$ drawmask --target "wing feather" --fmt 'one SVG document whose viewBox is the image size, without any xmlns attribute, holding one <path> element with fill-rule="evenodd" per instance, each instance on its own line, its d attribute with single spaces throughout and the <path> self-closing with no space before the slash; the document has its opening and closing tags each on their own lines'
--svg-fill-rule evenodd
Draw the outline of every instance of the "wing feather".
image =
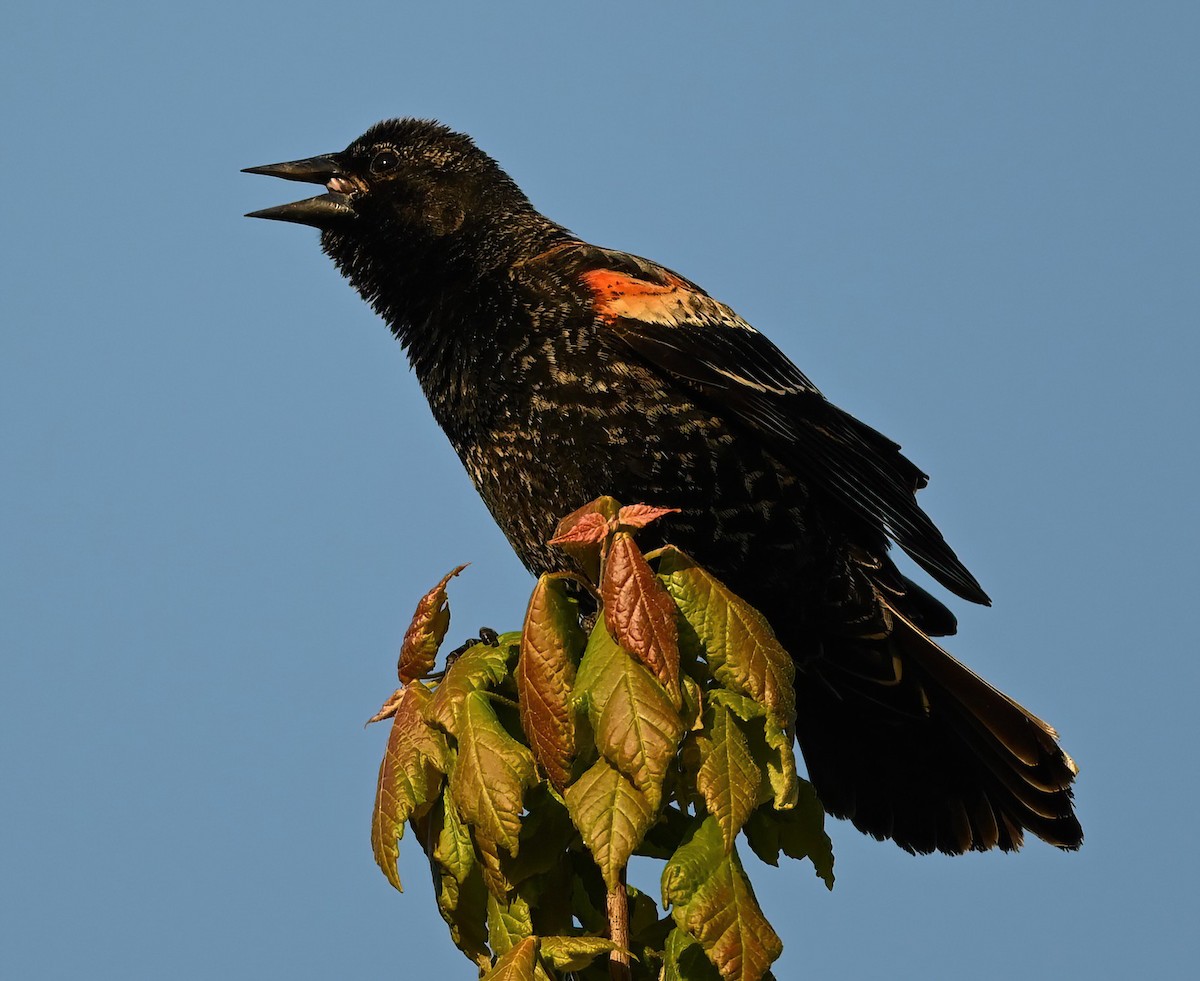
<svg viewBox="0 0 1200 981">
<path fill-rule="evenodd" d="M 692 388 L 747 428 L 763 436 L 780 459 L 860 519 L 889 537 L 944 586 L 966 599 L 989 604 L 987 596 L 916 501 L 915 492 L 927 485 L 928 477 L 901 453 L 899 445 L 832 404 L 771 341 L 693 283 L 643 259 L 603 250 L 591 250 L 599 260 L 580 275 L 591 293 L 598 318 L 638 356 Z"/>
</svg>

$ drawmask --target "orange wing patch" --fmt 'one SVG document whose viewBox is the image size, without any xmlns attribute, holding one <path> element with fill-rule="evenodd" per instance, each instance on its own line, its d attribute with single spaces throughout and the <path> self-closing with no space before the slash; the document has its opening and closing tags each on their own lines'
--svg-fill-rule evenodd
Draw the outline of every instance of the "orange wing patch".
<svg viewBox="0 0 1200 981">
<path fill-rule="evenodd" d="M 665 284 L 658 284 L 612 270 L 602 269 L 587 272 L 582 275 L 583 282 L 593 294 L 595 307 L 599 317 L 609 323 L 625 318 L 656 323 L 675 325 L 692 318 L 699 300 L 708 299 L 699 295 L 678 277 L 667 275 Z"/>
</svg>

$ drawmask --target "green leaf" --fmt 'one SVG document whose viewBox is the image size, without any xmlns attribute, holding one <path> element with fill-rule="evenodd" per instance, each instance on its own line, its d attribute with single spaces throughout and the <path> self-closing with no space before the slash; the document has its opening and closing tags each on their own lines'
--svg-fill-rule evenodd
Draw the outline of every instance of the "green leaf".
<svg viewBox="0 0 1200 981">
<path fill-rule="evenodd" d="M 627 886 L 634 981 L 764 981 L 781 945 L 761 913 L 734 846 L 740 828 L 759 857 L 774 864 L 782 853 L 811 860 L 819 876 L 832 885 L 833 858 L 812 787 L 798 777 L 792 739 L 794 720 L 793 665 L 760 615 L 671 546 L 650 554 L 660 573 L 656 580 L 629 536 L 634 528 L 660 517 L 663 509 L 625 508 L 603 498 L 578 512 L 564 544 L 588 558 L 606 557 L 605 615 L 586 639 L 578 624 L 578 610 L 559 574 L 542 577 L 530 601 L 522 631 L 503 635 L 499 647 L 479 643 L 452 660 L 434 691 L 414 681 L 389 698 L 377 718 L 394 717 L 371 831 L 377 859 L 395 883 L 397 843 L 408 822 L 430 859 L 438 906 L 455 942 L 490 979 L 544 981 L 568 974 L 585 981 L 607 978 L 606 901 L 633 853 L 668 858 L 662 881 L 665 916 L 651 898 Z M 445 578 L 421 601 L 399 669 L 405 678 L 428 672 L 446 632 Z M 663 657 L 676 630 L 674 669 Z"/>
<path fill-rule="evenodd" d="M 761 614 L 679 550 L 668 546 L 659 560 L 659 575 L 687 624 L 694 633 L 717 680 L 726 688 L 744 694 L 765 705 L 783 731 L 793 732 L 795 723 L 794 666 L 792 659 L 779 643 L 766 619 Z"/>
<path fill-rule="evenodd" d="M 702 717 L 705 700 L 705 693 L 697 682 L 690 676 L 684 675 L 682 679 L 682 697 L 683 703 L 681 718 L 685 729 L 689 731 L 701 729 L 703 725 Z"/>
<path fill-rule="evenodd" d="M 578 621 L 578 604 L 568 596 L 563 579 L 543 574 L 535 587 L 527 609 L 516 673 L 521 723 L 535 758 L 553 785 L 560 791 L 570 779 L 570 767 L 575 747 L 574 714 L 571 707 L 571 693 L 578 661 L 587 640 Z"/>
<path fill-rule="evenodd" d="M 464 882 L 476 865 L 477 861 L 474 847 L 468 827 L 463 823 L 452 802 L 443 797 L 440 826 L 435 829 L 437 834 L 431 857 L 442 869 L 460 883 Z"/>
<path fill-rule="evenodd" d="M 569 855 L 571 878 L 571 904 L 574 914 L 584 931 L 591 934 L 598 934 L 607 930 L 607 887 L 596 863 L 589 852 L 572 850 Z"/>
<path fill-rule="evenodd" d="M 497 843 L 476 831 L 474 838 L 475 849 L 484 881 L 490 895 L 507 902 L 514 887 L 507 873 L 506 862 Z"/>
<path fill-rule="evenodd" d="M 722 832 L 712 816 L 704 819 L 691 840 L 682 847 L 663 873 L 664 900 L 673 903 L 672 914 L 678 927 L 696 939 L 726 981 L 759 981 L 782 951 L 782 943 L 763 915 L 735 850 L 724 853 Z"/>
<path fill-rule="evenodd" d="M 489 894 L 483 882 L 482 876 L 477 868 L 461 885 L 448 875 L 439 876 L 437 901 L 440 914 L 448 926 L 452 941 L 469 958 L 482 966 L 490 962 L 490 956 L 486 942 L 486 904 Z"/>
<path fill-rule="evenodd" d="M 693 820 L 675 806 L 667 806 L 660 811 L 657 819 L 645 836 L 635 854 L 642 856 L 666 860 L 671 857 L 682 843 L 691 833 Z"/>
<path fill-rule="evenodd" d="M 637 962 L 634 966 L 634 978 L 646 977 L 656 979 L 660 977 L 664 947 L 668 934 L 675 928 L 671 914 L 662 915 L 654 897 L 643 893 L 631 886 L 627 888 L 629 893 L 630 917 L 629 949 Z"/>
<path fill-rule="evenodd" d="M 573 883 L 570 866 L 565 855 L 560 855 L 558 864 L 548 872 L 526 881 L 517 887 L 519 893 L 530 903 L 533 919 L 534 933 L 539 936 L 568 934 L 576 930 L 572 900 Z"/>
<path fill-rule="evenodd" d="M 731 851 L 739 831 L 756 806 L 761 773 L 751 754 L 750 747 L 738 721 L 728 709 L 719 703 L 711 702 L 705 713 L 706 725 L 698 740 L 702 759 L 696 783 L 704 797 L 708 812 L 718 821 L 724 840 L 725 852 Z"/>
<path fill-rule="evenodd" d="M 683 923 L 688 932 L 695 936 L 711 961 L 728 981 L 759 981 L 770 965 L 782 952 L 782 943 L 762 913 L 735 850 L 721 864 L 714 875 L 697 892 L 683 912 Z"/>
<path fill-rule="evenodd" d="M 662 981 L 720 981 L 721 975 L 705 955 L 703 949 L 695 939 L 682 930 L 676 927 L 667 936 L 664 952 Z"/>
<path fill-rule="evenodd" d="M 683 729 L 679 715 L 656 679 L 613 640 L 601 622 L 592 631 L 576 680 L 575 691 L 585 702 L 596 745 L 603 757 L 625 775 L 647 799 L 652 809 L 657 808 L 661 795 L 663 780 L 673 760 Z"/>
<path fill-rule="evenodd" d="M 596 937 L 574 936 L 549 936 L 540 938 L 539 944 L 541 956 L 558 971 L 579 971 L 584 969 L 596 958 L 619 948 L 612 940 Z"/>
<path fill-rule="evenodd" d="M 425 712 L 425 719 L 456 736 L 458 714 L 467 696 L 474 691 L 491 688 L 505 678 L 511 649 L 505 643 L 495 647 L 481 643 L 473 646 L 454 659 L 437 688 Z"/>
<path fill-rule="evenodd" d="M 533 759 L 528 749 L 509 736 L 497 718 L 484 691 L 473 691 L 465 696 L 458 724 L 458 757 L 449 779 L 449 793 L 462 818 L 474 828 L 477 838 L 485 838 L 504 847 L 511 854 L 517 853 L 523 792 L 537 782 Z"/>
<path fill-rule="evenodd" d="M 536 938 L 528 937 L 512 948 L 497 961 L 494 967 L 483 976 L 479 981 L 535 981 L 535 971 L 537 944 Z"/>
<path fill-rule="evenodd" d="M 698 822 L 693 820 L 692 835 L 680 846 L 664 868 L 662 875 L 662 906 L 684 907 L 700 887 L 713 873 L 717 866 L 725 857 L 723 838 L 718 823 L 710 817 Z"/>
<path fill-rule="evenodd" d="M 466 566 L 460 565 L 443 577 L 419 602 L 402 643 L 398 666 L 399 679 L 403 686 L 413 679 L 425 677 L 433 668 L 438 650 L 449 626 L 450 616 L 446 587 L 450 579 L 458 575 Z"/>
<path fill-rule="evenodd" d="M 759 795 L 759 801 L 771 799 L 776 809 L 788 809 L 796 804 L 800 784 L 791 734 L 780 727 L 779 720 L 762 705 L 743 695 L 719 688 L 710 691 L 710 702 L 722 705 L 747 724 L 745 728 L 752 756 L 758 766 L 766 772 L 768 793 Z"/>
<path fill-rule="evenodd" d="M 522 819 L 517 856 L 508 862 L 506 871 L 513 884 L 518 885 L 533 876 L 542 875 L 561 866 L 565 859 L 567 849 L 578 834 L 562 801 L 549 792 L 545 784 L 541 784 L 526 794 L 525 800 L 526 814 Z"/>
<path fill-rule="evenodd" d="M 424 720 L 423 711 L 430 698 L 428 691 L 417 681 L 405 687 L 400 696 L 378 777 L 371 835 L 373 852 L 377 864 L 395 888 L 402 889 L 397 868 L 399 839 L 403 836 L 404 824 L 418 808 L 436 799 L 442 787 L 442 774 L 447 766 L 447 749 L 444 736 L 429 727 Z"/>
<path fill-rule="evenodd" d="M 669 915 L 662 917 L 655 898 L 627 884 L 629 903 L 630 944 L 633 953 L 637 954 L 640 946 L 642 959 L 649 960 L 648 952 L 661 953 L 667 935 L 673 927 L 673 921 Z"/>
<path fill-rule="evenodd" d="M 777 866 L 780 851 L 794 859 L 809 858 L 817 874 L 831 891 L 834 884 L 834 859 L 831 842 L 824 828 L 824 811 L 811 785 L 806 781 L 801 781 L 798 801 L 794 809 L 778 811 L 766 806 L 758 808 L 748 820 L 745 828 L 747 840 L 751 848 L 762 861 Z"/>
<path fill-rule="evenodd" d="M 677 711 L 682 707 L 680 688 L 680 663 L 676 607 L 661 585 L 628 532 L 617 532 L 613 537 L 604 565 L 601 587 L 604 621 L 615 640 L 650 670 L 663 686 Z"/>
<path fill-rule="evenodd" d="M 533 930 L 529 904 L 521 895 L 514 894 L 506 904 L 489 891 L 487 907 L 489 945 L 495 954 L 503 955 L 525 939 L 533 935 Z"/>
<path fill-rule="evenodd" d="M 452 873 L 437 859 L 431 862 L 439 912 L 449 927 L 452 940 L 458 948 L 481 967 L 491 966 L 491 956 L 487 946 L 487 892 L 479 866 L 472 857 L 464 872 L 461 868 Z M 444 829 L 452 822 L 461 829 L 461 825 L 453 816 L 453 806 L 443 797 L 431 810 L 426 819 L 416 823 L 419 831 L 424 829 L 426 839 L 441 843 Z M 454 877 L 462 871 L 461 879 Z M 433 845 L 435 855 L 438 846 Z"/>
<path fill-rule="evenodd" d="M 599 760 L 565 791 L 565 797 L 572 820 L 599 867 L 609 889 L 616 888 L 621 871 L 653 820 L 654 808 L 644 794 L 604 760 Z"/>
</svg>

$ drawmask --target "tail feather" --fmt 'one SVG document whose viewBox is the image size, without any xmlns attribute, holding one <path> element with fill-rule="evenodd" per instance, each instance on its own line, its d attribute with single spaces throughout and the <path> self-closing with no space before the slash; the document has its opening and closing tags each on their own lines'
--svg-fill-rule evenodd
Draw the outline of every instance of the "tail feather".
<svg viewBox="0 0 1200 981">
<path fill-rule="evenodd" d="M 971 803 L 971 813 L 969 818 L 973 832 L 972 843 L 978 850 L 985 851 L 997 847 L 1000 840 L 1000 832 L 995 813 L 984 796 L 980 795 Z"/>
<path fill-rule="evenodd" d="M 1082 830 L 1073 812 L 1071 785 L 1078 769 L 1059 745 L 1053 727 L 992 686 L 936 644 L 907 617 L 887 603 L 893 626 L 887 637 L 873 640 L 828 639 L 823 657 L 803 667 L 797 678 L 798 737 L 814 786 L 828 810 L 878 838 L 890 838 L 911 852 L 1013 851 L 1022 845 L 1025 829 L 1059 848 L 1076 849 L 1082 841 Z M 863 672 L 863 664 L 895 665 L 894 672 Z"/>
<path fill-rule="evenodd" d="M 924 634 L 898 611 L 891 609 L 897 625 L 892 635 L 894 641 L 923 672 L 962 706 L 971 706 L 971 721 L 987 728 L 991 735 L 1023 763 L 1032 768 L 1048 756 L 1061 755 L 1057 742 L 1058 734 L 1054 728 L 981 678 Z"/>
</svg>

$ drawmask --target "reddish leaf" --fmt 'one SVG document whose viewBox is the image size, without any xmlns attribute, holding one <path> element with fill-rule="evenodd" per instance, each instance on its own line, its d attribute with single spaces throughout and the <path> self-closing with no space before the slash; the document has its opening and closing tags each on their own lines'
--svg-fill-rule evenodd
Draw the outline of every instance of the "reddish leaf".
<svg viewBox="0 0 1200 981">
<path fill-rule="evenodd" d="M 434 800 L 441 790 L 443 772 L 447 768 L 445 738 L 424 721 L 422 714 L 430 694 L 418 682 L 404 688 L 395 711 L 393 725 L 379 774 L 372 824 L 372 844 L 376 862 L 389 880 L 397 889 L 401 888 L 397 870 L 398 840 L 403 834 L 404 824 L 417 808 Z"/>
<path fill-rule="evenodd" d="M 599 579 L 600 557 L 602 546 L 610 530 L 610 524 L 619 511 L 619 504 L 611 497 L 600 497 L 583 506 L 561 520 L 556 528 L 554 537 L 550 541 L 575 560 L 582 572 L 594 583 Z M 581 536 L 576 539 L 576 529 L 580 524 L 585 527 L 577 533 Z"/>
<path fill-rule="evenodd" d="M 652 522 L 668 514 L 679 513 L 680 508 L 670 508 L 656 507 L 644 504 L 636 504 L 622 507 L 618 512 L 617 521 L 620 526 L 636 529 L 640 529 Z"/>
<path fill-rule="evenodd" d="M 556 536 L 563 535 L 577 523 L 592 514 L 602 515 L 606 522 L 616 517 L 621 507 L 616 500 L 607 496 L 601 496 L 587 503 L 560 520 L 555 531 Z"/>
<path fill-rule="evenodd" d="M 420 600 L 403 640 L 399 658 L 398 671 L 401 683 L 406 684 L 412 679 L 425 677 L 433 668 L 438 650 L 449 626 L 450 618 L 446 586 L 450 579 L 458 575 L 466 566 L 461 564 L 445 576 Z"/>
<path fill-rule="evenodd" d="M 555 788 L 561 791 L 569 780 L 571 760 L 574 754 L 574 717 L 570 702 L 576 664 L 586 639 L 579 625 L 577 606 L 567 595 L 562 579 L 543 574 L 534 590 L 526 613 L 516 674 L 521 722 L 536 760 Z"/>
<path fill-rule="evenodd" d="M 607 536 L 609 529 L 609 521 L 601 514 L 593 511 L 585 513 L 567 527 L 560 526 L 555 536 L 547 543 L 554 546 L 560 546 L 570 544 L 598 544 L 603 542 Z"/>
<path fill-rule="evenodd" d="M 650 669 L 663 685 L 676 708 L 682 708 L 676 605 L 658 581 L 628 532 L 618 532 L 614 537 L 605 563 L 601 587 L 605 623 L 616 641 Z"/>
</svg>

